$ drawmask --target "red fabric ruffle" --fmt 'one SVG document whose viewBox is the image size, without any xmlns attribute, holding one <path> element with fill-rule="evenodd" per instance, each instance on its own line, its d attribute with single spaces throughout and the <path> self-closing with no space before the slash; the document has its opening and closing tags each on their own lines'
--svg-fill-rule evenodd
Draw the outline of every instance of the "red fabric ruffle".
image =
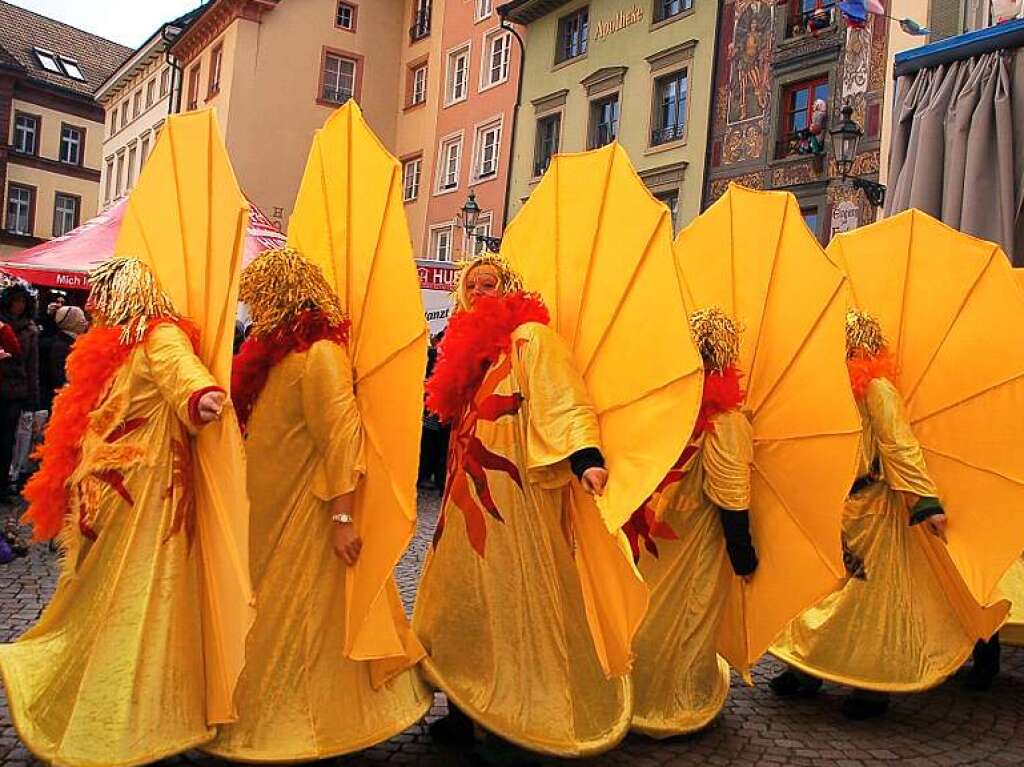
<svg viewBox="0 0 1024 767">
<path fill-rule="evenodd" d="M 858 401 L 863 399 L 869 384 L 874 380 L 880 378 L 885 378 L 895 383 L 897 379 L 897 367 L 894 357 L 885 349 L 874 355 L 867 352 L 858 350 L 847 361 L 848 370 L 852 389 L 855 397 Z"/>
<path fill-rule="evenodd" d="M 550 315 L 540 296 L 532 293 L 517 292 L 502 296 L 477 298 L 472 310 L 456 312 L 449 321 L 444 337 L 438 348 L 438 360 L 434 373 L 426 385 L 426 407 L 445 423 L 449 423 L 459 416 L 475 395 L 489 367 L 503 354 L 510 350 L 512 331 L 529 321 L 547 325 L 550 321 Z"/>
<path fill-rule="evenodd" d="M 68 506 L 68 481 L 81 460 L 81 444 L 90 422 L 90 418 L 115 375 L 138 344 L 134 343 L 125 344 L 121 342 L 122 328 L 95 326 L 76 340 L 66 362 L 67 383 L 56 396 L 43 442 L 34 455 L 41 461 L 40 468 L 27 483 L 23 494 L 29 505 L 21 521 L 33 525 L 33 541 L 44 541 L 53 538 L 60 532 Z M 187 334 L 194 350 L 198 349 L 199 331 L 195 324 L 185 320 L 156 319 L 148 325 L 145 337 L 161 324 L 173 322 Z"/>
<path fill-rule="evenodd" d="M 290 326 L 279 329 L 269 336 L 251 336 L 242 345 L 233 362 L 231 384 L 231 395 L 241 428 L 245 431 L 258 397 L 265 385 L 270 371 L 290 353 L 306 351 L 317 341 L 328 340 L 342 346 L 347 345 L 350 324 L 347 318 L 343 323 L 332 325 L 322 313 L 316 310 L 301 312 Z"/>
</svg>

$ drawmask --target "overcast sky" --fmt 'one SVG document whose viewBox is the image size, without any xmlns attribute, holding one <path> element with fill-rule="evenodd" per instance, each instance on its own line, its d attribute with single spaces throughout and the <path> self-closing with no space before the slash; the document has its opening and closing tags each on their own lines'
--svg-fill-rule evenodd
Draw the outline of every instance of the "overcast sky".
<svg viewBox="0 0 1024 767">
<path fill-rule="evenodd" d="M 140 46 L 162 23 L 169 21 L 202 4 L 201 0 L 9 0 L 14 4 L 77 27 L 133 48 Z"/>
</svg>

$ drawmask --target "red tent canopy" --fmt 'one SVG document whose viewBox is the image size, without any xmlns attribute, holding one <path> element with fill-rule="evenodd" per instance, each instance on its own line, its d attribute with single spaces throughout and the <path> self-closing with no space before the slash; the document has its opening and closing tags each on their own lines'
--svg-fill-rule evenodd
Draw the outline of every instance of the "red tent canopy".
<svg viewBox="0 0 1024 767">
<path fill-rule="evenodd" d="M 127 202 L 125 197 L 99 215 L 63 236 L 48 241 L 0 261 L 0 270 L 36 285 L 54 288 L 88 290 L 88 272 L 112 257 Z M 243 264 L 247 264 L 263 250 L 284 247 L 287 240 L 257 207 L 250 203 L 251 213 Z"/>
</svg>

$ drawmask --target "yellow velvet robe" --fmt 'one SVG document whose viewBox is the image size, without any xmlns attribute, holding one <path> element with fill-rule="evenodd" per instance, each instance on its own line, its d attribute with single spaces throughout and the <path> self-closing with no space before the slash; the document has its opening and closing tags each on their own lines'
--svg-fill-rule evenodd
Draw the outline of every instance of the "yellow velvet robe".
<svg viewBox="0 0 1024 767">
<path fill-rule="evenodd" d="M 166 324 L 156 327 L 117 373 L 93 414 L 82 444 L 81 462 L 70 479 L 70 512 L 62 535 L 66 548 L 56 592 L 37 624 L 13 644 L 0 646 L 0 662 L 12 717 L 21 739 L 37 757 L 54 765 L 109 767 L 153 762 L 205 742 L 215 734 L 207 725 L 198 554 L 192 501 L 190 436 L 197 429 L 189 414 L 193 395 L 216 384 L 179 328 Z"/>
<path fill-rule="evenodd" d="M 851 686 L 885 692 L 911 692 L 932 688 L 957 670 L 972 651 L 985 612 L 970 595 L 942 543 L 921 524 L 910 527 L 911 499 L 915 497 L 936 497 L 939 493 L 928 473 L 920 447 L 911 430 L 900 394 L 887 378 L 872 380 L 860 404 L 863 426 L 862 449 L 858 476 L 868 475 L 873 465 L 880 467 L 881 478 L 847 499 L 843 524 L 849 578 L 843 587 L 793 621 L 770 650 L 776 657 L 811 675 Z"/>
<path fill-rule="evenodd" d="M 613 748 L 628 730 L 631 702 L 629 678 L 606 679 L 594 648 L 574 559 L 574 541 L 568 506 L 570 471 L 568 457 L 582 448 L 600 446 L 598 420 L 562 338 L 546 326 L 527 322 L 512 333 L 512 351 L 495 362 L 487 373 L 470 407 L 452 427 L 448 486 L 434 542 L 420 585 L 413 624 L 429 655 L 423 663 L 427 677 L 476 722 L 501 737 L 528 749 L 563 756 L 584 756 Z"/>
<path fill-rule="evenodd" d="M 370 663 L 350 660 L 343 652 L 346 565 L 334 554 L 330 500 L 353 491 L 365 470 L 364 436 L 353 392 L 351 365 L 344 347 L 322 339 L 303 352 L 291 353 L 272 369 L 252 411 L 246 440 L 248 491 L 251 503 L 250 555 L 257 610 L 256 621 L 247 641 L 246 662 L 235 695 L 240 720 L 220 728 L 217 739 L 203 749 L 235 761 L 266 762 L 321 759 L 366 748 L 399 733 L 425 715 L 433 698 L 409 667 L 423 654 L 404 617 L 393 581 L 390 585 L 394 619 L 412 657 L 406 669 L 375 690 Z"/>
<path fill-rule="evenodd" d="M 632 677 L 635 701 L 632 727 L 652 737 L 666 737 L 693 732 L 706 726 L 723 708 L 730 684 L 728 663 L 715 652 L 725 596 L 734 575 L 725 552 L 725 540 L 717 508 L 735 511 L 750 509 L 750 466 L 753 459 L 753 437 L 750 422 L 740 411 L 732 410 L 712 418 L 712 428 L 690 444 L 693 451 L 683 478 L 652 501 L 661 512 L 661 521 L 671 529 L 653 537 L 658 554 L 642 549 L 639 567 L 652 592 L 648 613 L 633 645 L 636 656 Z"/>
</svg>

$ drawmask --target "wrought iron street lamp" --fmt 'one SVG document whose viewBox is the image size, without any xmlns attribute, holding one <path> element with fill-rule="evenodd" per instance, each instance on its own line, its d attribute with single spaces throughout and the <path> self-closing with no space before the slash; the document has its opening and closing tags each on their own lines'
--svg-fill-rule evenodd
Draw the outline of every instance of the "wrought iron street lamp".
<svg viewBox="0 0 1024 767">
<path fill-rule="evenodd" d="M 884 204 L 885 186 L 876 182 L 850 175 L 860 141 L 863 136 L 863 129 L 852 119 L 853 107 L 847 102 L 841 109 L 841 120 L 830 131 L 833 152 L 836 166 L 843 181 L 850 180 L 854 188 L 862 190 L 871 205 L 879 208 Z"/>
<path fill-rule="evenodd" d="M 470 242 L 477 241 L 483 243 L 489 251 L 496 253 L 500 250 L 501 239 L 484 235 L 477 234 L 481 210 L 476 200 L 474 191 L 470 191 L 469 195 L 461 210 L 461 224 Z"/>
</svg>

